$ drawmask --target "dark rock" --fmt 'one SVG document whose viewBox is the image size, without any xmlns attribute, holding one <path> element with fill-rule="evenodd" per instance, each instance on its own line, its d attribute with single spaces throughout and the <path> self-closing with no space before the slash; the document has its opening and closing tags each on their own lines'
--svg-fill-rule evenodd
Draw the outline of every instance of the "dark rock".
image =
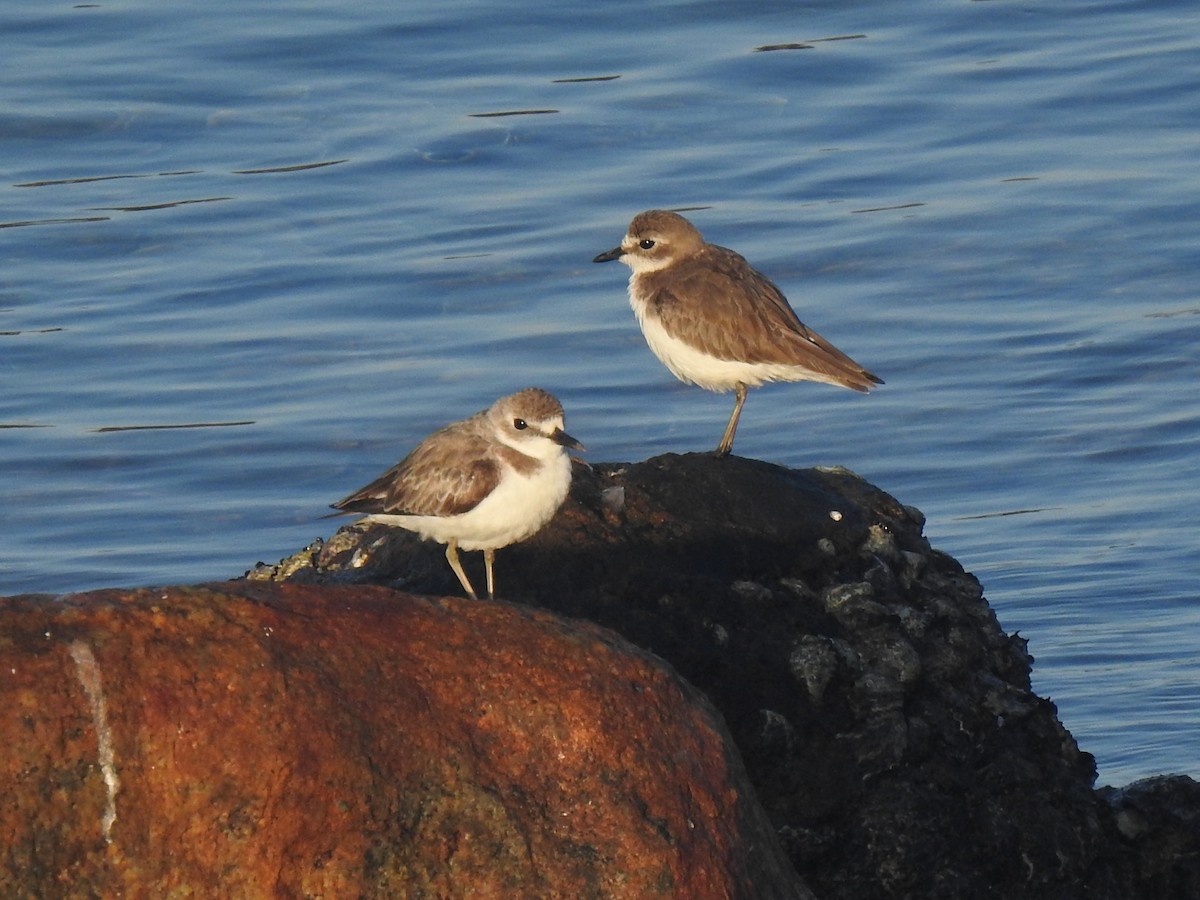
<svg viewBox="0 0 1200 900">
<path fill-rule="evenodd" d="M 1022 638 L 1002 631 L 976 579 L 925 540 L 922 515 L 847 471 L 790 470 L 749 459 L 667 455 L 640 464 L 577 466 L 571 496 L 550 525 L 527 542 L 498 553 L 496 590 L 505 598 L 601 623 L 668 660 L 711 699 L 725 717 L 761 797 L 798 870 L 821 898 L 1115 898 L 1174 896 L 1152 892 L 1109 808 L 1093 790 L 1094 761 L 1059 723 L 1054 705 L 1030 692 L 1031 657 Z M 248 576 L 318 582 L 369 581 L 431 593 L 458 592 L 439 547 L 392 528 L 355 526 L 275 567 L 261 566 Z"/>
<path fill-rule="evenodd" d="M 1141 897 L 1157 897 L 1190 900 L 1200 897 L 1200 784 L 1185 776 L 1159 776 L 1138 781 L 1121 789 L 1102 788 L 1100 792 L 1115 814 L 1117 827 L 1123 839 L 1127 841 L 1137 866 L 1137 879 Z"/>
<path fill-rule="evenodd" d="M 0 897 L 355 897 L 812 898 L 796 876 L 753 793 L 723 725 L 704 699 L 665 664 L 603 628 L 508 604 L 419 598 L 373 587 L 313 587 L 239 582 L 198 587 L 0 599 L 0 664 L 5 712 L 0 718 L 0 831 L 4 836 Z"/>
</svg>

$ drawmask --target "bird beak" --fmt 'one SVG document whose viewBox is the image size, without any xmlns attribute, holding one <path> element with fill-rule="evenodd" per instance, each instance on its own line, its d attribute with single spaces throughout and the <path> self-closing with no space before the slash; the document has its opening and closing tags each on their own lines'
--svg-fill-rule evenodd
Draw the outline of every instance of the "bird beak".
<svg viewBox="0 0 1200 900">
<path fill-rule="evenodd" d="M 548 436 L 551 440 L 560 445 L 569 448 L 582 452 L 586 452 L 586 448 L 577 440 L 559 428 L 555 428 Z"/>
<path fill-rule="evenodd" d="M 624 254 L 623 247 L 619 246 L 598 255 L 593 260 L 594 263 L 599 263 L 617 260 Z"/>
</svg>

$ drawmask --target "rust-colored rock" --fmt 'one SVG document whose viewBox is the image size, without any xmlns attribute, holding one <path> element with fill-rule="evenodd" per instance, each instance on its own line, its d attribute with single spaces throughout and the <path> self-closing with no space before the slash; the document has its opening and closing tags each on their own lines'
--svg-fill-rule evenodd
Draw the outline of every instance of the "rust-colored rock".
<svg viewBox="0 0 1200 900">
<path fill-rule="evenodd" d="M 724 727 L 703 698 L 659 660 L 604 629 L 505 604 L 423 599 L 376 587 L 317 587 L 242 582 L 183 589 L 100 592 L 57 600 L 35 597 L 0 599 L 0 681 L 5 702 L 0 720 L 0 831 L 4 836 L 0 896 L 487 897 L 772 898 L 812 896 L 798 881 L 750 789 Z"/>
</svg>

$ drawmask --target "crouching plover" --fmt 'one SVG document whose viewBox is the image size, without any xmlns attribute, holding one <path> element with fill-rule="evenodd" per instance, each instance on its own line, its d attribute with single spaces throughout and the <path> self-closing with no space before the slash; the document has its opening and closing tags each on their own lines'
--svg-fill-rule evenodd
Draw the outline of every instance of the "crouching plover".
<svg viewBox="0 0 1200 900">
<path fill-rule="evenodd" d="M 405 458 L 368 485 L 331 506 L 346 513 L 366 513 L 365 520 L 400 527 L 447 545 L 446 559 L 471 599 L 477 596 L 459 561 L 458 550 L 484 550 L 488 598 L 494 597 L 493 564 L 496 550 L 531 536 L 550 520 L 566 497 L 571 479 L 571 462 L 565 448 L 584 450 L 582 444 L 564 432 L 564 411 L 558 399 L 542 389 L 529 388 L 497 400 L 490 408 L 434 432 Z"/>
<path fill-rule="evenodd" d="M 748 388 L 771 381 L 817 381 L 865 392 L 882 381 L 801 322 L 778 287 L 751 266 L 742 256 L 728 249 L 707 243 L 689 221 L 672 211 L 652 210 L 635 215 L 620 246 L 594 257 L 597 263 L 618 259 L 630 267 L 629 299 L 650 349 L 679 380 L 716 392 L 736 391 L 736 403 L 715 455 L 729 455 Z"/>
</svg>

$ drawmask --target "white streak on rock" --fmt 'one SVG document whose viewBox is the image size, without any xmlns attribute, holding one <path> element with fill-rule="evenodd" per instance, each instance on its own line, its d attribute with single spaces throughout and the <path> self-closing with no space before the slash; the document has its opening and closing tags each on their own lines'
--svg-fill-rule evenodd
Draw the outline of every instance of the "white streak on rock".
<svg viewBox="0 0 1200 900">
<path fill-rule="evenodd" d="M 116 794 L 119 789 L 119 782 L 114 763 L 114 753 L 112 735 L 107 719 L 107 711 L 99 666 L 89 645 L 81 640 L 74 640 L 68 648 L 76 665 L 78 678 L 88 698 L 97 735 L 99 764 L 107 788 L 108 798 L 107 808 L 102 818 L 102 831 L 106 842 L 112 844 L 111 829 L 117 817 L 115 803 Z"/>
</svg>

